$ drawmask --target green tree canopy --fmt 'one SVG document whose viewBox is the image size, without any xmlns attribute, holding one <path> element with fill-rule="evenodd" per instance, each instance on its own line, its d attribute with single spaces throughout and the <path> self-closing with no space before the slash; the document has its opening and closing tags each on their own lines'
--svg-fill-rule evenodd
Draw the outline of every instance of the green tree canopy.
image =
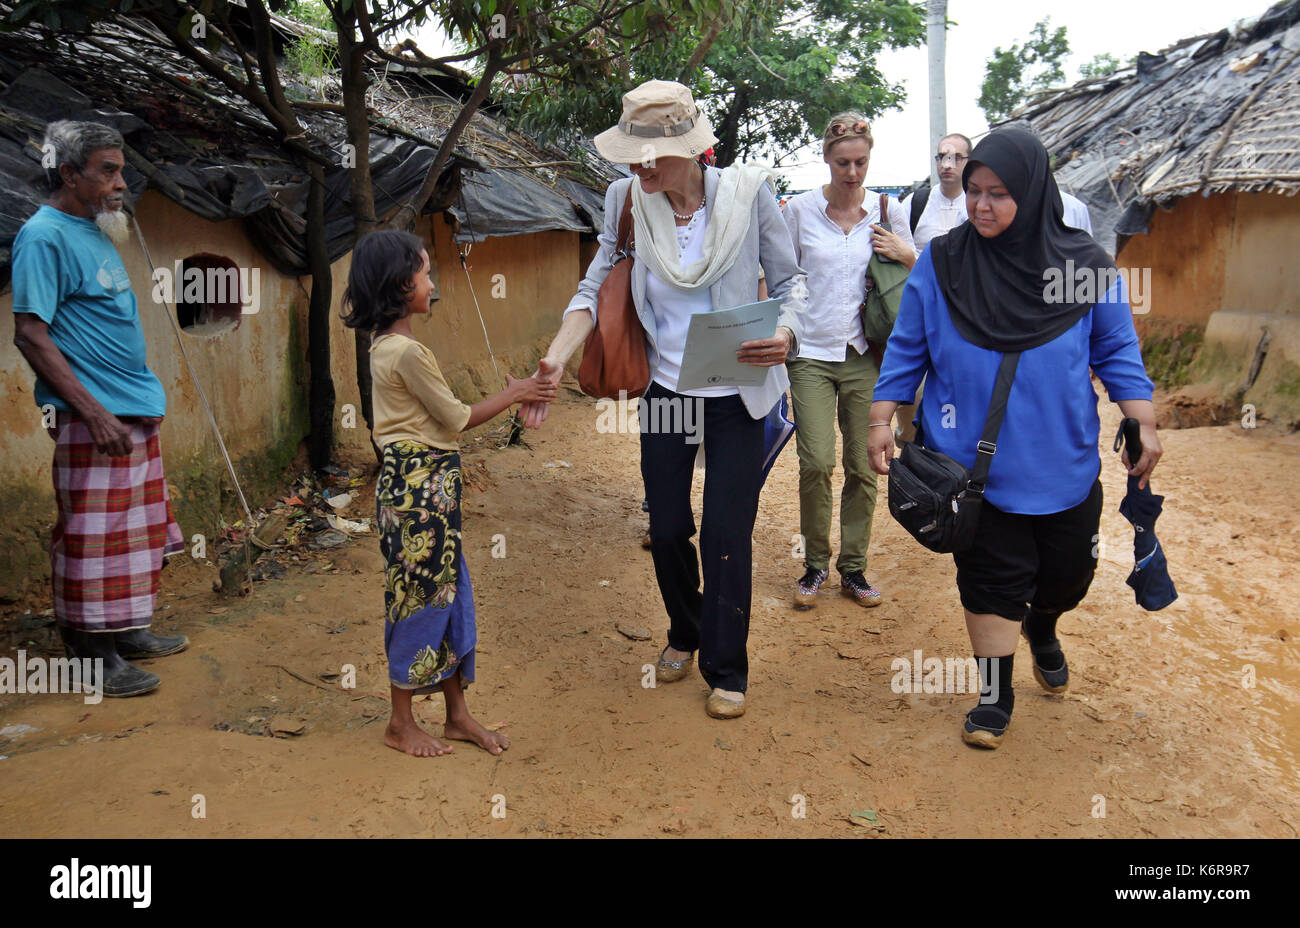
<svg viewBox="0 0 1300 928">
<path fill-rule="evenodd" d="M 1066 27 L 1062 26 L 1052 30 L 1050 16 L 1035 25 L 1028 40 L 1022 44 L 1013 44 L 1007 50 L 996 46 L 987 64 L 978 104 L 991 124 L 1005 119 L 1020 105 L 1031 92 L 1063 84 L 1066 78 L 1062 62 L 1070 50 Z"/>
<path fill-rule="evenodd" d="M 1104 76 L 1111 74 L 1118 70 L 1123 66 L 1121 61 L 1110 54 L 1104 52 L 1095 56 L 1090 62 L 1086 62 L 1080 66 L 1080 76 L 1085 79 Z"/>
<path fill-rule="evenodd" d="M 924 5 L 903 0 L 750 0 L 727 7 L 719 16 L 663 22 L 661 30 L 647 34 L 643 41 L 616 54 L 604 66 L 607 80 L 593 90 L 554 80 L 538 79 L 503 85 L 497 95 L 528 129 L 551 140 L 589 136 L 609 126 L 620 112 L 622 93 L 651 78 L 678 80 L 688 85 L 714 126 L 718 164 L 760 156 L 771 157 L 778 163 L 821 133 L 830 115 L 852 108 L 871 118 L 903 101 L 902 87 L 888 82 L 876 65 L 881 50 L 921 45 L 924 33 Z"/>
</svg>

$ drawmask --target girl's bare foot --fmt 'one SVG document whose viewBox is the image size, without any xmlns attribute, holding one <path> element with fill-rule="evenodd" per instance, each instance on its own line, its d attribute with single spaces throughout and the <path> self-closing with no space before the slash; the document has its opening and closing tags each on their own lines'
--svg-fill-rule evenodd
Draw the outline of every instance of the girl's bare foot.
<svg viewBox="0 0 1300 928">
<path fill-rule="evenodd" d="M 473 742 L 491 754 L 498 755 L 508 748 L 510 743 L 508 737 L 502 733 L 489 731 L 470 715 L 466 714 L 455 718 L 449 716 L 445 724 L 443 734 L 445 738 Z"/>
<path fill-rule="evenodd" d="M 385 730 L 384 741 L 387 746 L 417 757 L 439 756 L 450 753 L 454 750 L 453 746 L 431 736 L 422 730 L 414 721 L 402 723 L 393 718 Z"/>
</svg>

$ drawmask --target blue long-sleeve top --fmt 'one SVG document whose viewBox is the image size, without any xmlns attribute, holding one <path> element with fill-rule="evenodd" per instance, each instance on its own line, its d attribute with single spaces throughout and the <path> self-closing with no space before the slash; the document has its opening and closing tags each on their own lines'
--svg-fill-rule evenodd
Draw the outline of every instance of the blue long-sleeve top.
<svg viewBox="0 0 1300 928">
<path fill-rule="evenodd" d="M 1152 399 L 1153 387 L 1145 369 L 1122 277 L 1101 301 L 1060 337 L 1021 354 L 987 482 L 986 498 L 1003 511 L 1025 514 L 1058 513 L 1085 500 L 1100 471 L 1098 401 L 1089 377 L 1089 367 L 1103 382 L 1112 401 Z M 883 366 L 874 391 L 874 400 L 911 403 L 924 376 L 926 384 L 920 415 L 923 443 L 968 467 L 973 467 L 1002 353 L 976 346 L 962 337 L 954 327 L 927 248 L 917 261 L 904 286 L 898 318 L 885 350 Z"/>
</svg>

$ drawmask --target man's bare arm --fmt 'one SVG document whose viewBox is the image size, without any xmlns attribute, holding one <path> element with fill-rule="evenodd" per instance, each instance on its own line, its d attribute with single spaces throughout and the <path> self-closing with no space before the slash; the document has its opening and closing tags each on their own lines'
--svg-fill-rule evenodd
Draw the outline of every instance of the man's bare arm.
<svg viewBox="0 0 1300 928">
<path fill-rule="evenodd" d="M 15 325 L 14 343 L 40 379 L 44 382 L 85 421 L 99 452 L 113 456 L 128 456 L 133 446 L 129 428 L 102 406 L 77 378 L 66 359 L 50 337 L 47 324 L 33 313 L 14 313 Z"/>
</svg>

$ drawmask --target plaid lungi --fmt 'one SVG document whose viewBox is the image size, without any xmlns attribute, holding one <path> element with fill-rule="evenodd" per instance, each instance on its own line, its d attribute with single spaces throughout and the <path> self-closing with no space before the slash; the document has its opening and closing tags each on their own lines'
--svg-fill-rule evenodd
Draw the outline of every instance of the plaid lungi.
<svg viewBox="0 0 1300 928">
<path fill-rule="evenodd" d="M 150 626 L 164 557 L 184 551 L 184 539 L 172 511 L 161 458 L 158 424 L 129 423 L 134 448 L 128 457 L 114 458 L 98 452 L 87 425 L 76 415 L 61 412 L 57 415 L 53 478 L 58 514 L 50 548 L 55 616 L 58 623 L 84 632 L 110 632 Z"/>
</svg>

